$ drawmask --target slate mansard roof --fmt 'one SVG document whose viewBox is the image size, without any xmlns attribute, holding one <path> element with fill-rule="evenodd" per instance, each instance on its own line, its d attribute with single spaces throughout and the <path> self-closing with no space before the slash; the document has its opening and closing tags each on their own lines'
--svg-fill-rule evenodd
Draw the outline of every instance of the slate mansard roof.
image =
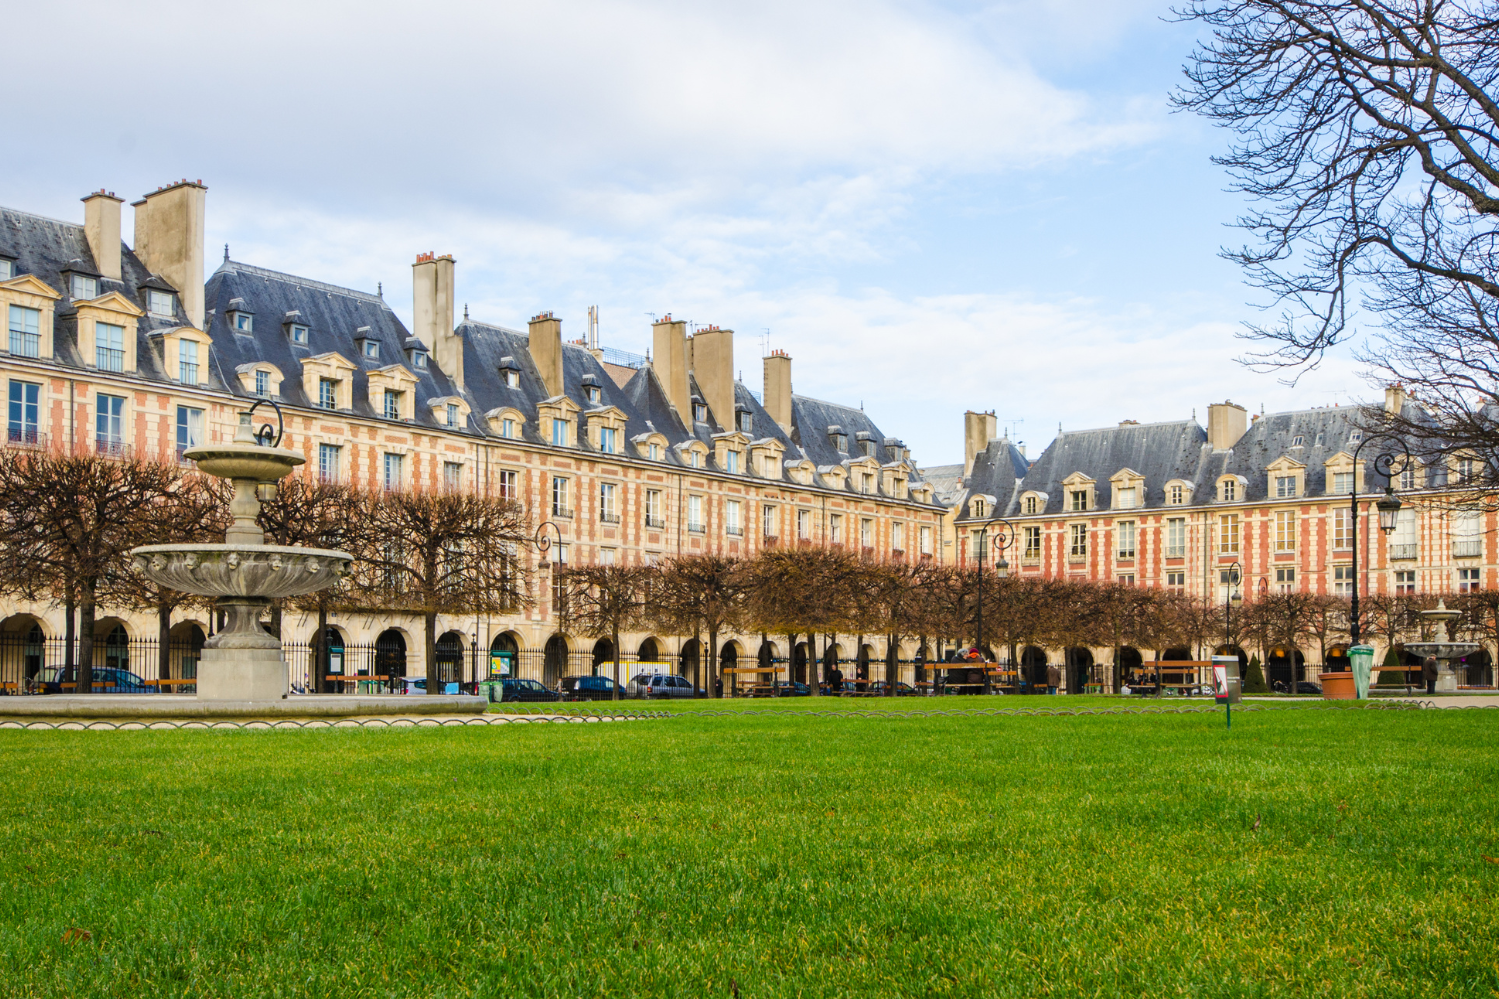
<svg viewBox="0 0 1499 999">
<path fill-rule="evenodd" d="M 1057 516 L 1065 511 L 1065 480 L 1077 472 L 1094 482 L 1094 511 L 1113 507 L 1111 478 L 1127 468 L 1144 478 L 1143 508 L 1166 507 L 1166 485 L 1176 480 L 1191 486 L 1190 506 L 1214 502 L 1218 480 L 1229 474 L 1244 480 L 1236 500 L 1249 503 L 1271 499 L 1268 466 L 1283 456 L 1304 466 L 1302 496 L 1330 495 L 1332 486 L 1326 463 L 1341 452 L 1351 455 L 1359 443 L 1358 426 L 1362 412 L 1358 407 L 1336 407 L 1264 415 L 1254 420 L 1231 449 L 1215 451 L 1208 442 L 1207 433 L 1195 419 L 1148 424 L 1136 424 L 1061 433 L 1026 471 L 1016 464 L 1010 442 L 994 439 L 975 459 L 972 472 L 952 496 L 952 503 L 964 502 L 957 514 L 958 521 L 985 519 L 973 517 L 965 500 L 978 495 L 995 496 L 994 513 L 1002 516 L 1020 514 L 1022 495 L 1033 492 L 1046 495 L 1043 513 Z M 1365 489 L 1382 488 L 1386 480 L 1372 471 L 1372 449 L 1361 455 L 1367 477 Z M 1427 485 L 1444 485 L 1447 472 L 1438 464 L 1430 464 Z"/>
<path fill-rule="evenodd" d="M 12 209 L 0 208 L 0 256 L 13 260 L 13 276 L 33 275 L 64 296 L 57 303 L 54 320 L 54 362 L 71 367 L 88 367 L 77 346 L 77 315 L 65 273 L 70 271 L 96 278 L 98 296 L 117 291 L 147 312 L 137 320 L 137 376 L 163 381 L 169 377 L 148 336 L 154 331 L 190 325 L 179 296 L 175 297 L 175 317 L 154 316 L 146 311 L 145 288 L 176 292 L 175 287 L 149 272 L 127 245 L 121 243 L 121 279 L 101 277 L 82 226 Z M 210 371 L 208 381 L 212 388 L 224 388 L 215 371 Z"/>
</svg>

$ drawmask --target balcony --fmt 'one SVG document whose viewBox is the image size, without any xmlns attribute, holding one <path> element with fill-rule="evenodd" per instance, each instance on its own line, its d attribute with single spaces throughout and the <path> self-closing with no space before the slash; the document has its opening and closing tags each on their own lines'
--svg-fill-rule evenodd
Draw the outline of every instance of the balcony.
<svg viewBox="0 0 1499 999">
<path fill-rule="evenodd" d="M 96 351 L 96 366 L 100 371 L 122 372 L 124 364 L 124 351 L 122 350 L 99 347 Z"/>
<path fill-rule="evenodd" d="M 1165 558 L 1185 558 L 1186 550 L 1186 545 L 1167 545 L 1165 549 Z"/>
<path fill-rule="evenodd" d="M 620 515 L 614 513 L 604 512 L 600 512 L 600 523 L 617 524 L 621 521 Z"/>
<path fill-rule="evenodd" d="M 552 511 L 553 518 L 568 519 L 572 519 L 574 515 L 571 509 L 558 505 L 554 504 Z"/>
<path fill-rule="evenodd" d="M 1131 548 L 1132 549 L 1120 549 L 1117 553 L 1117 559 L 1122 560 L 1134 560 L 1136 557 L 1136 550 Z"/>
<path fill-rule="evenodd" d="M 688 532 L 696 534 L 705 534 L 705 526 L 700 523 L 689 523 L 687 527 Z"/>
<path fill-rule="evenodd" d="M 1403 560 L 1413 560 L 1417 558 L 1417 552 L 1418 546 L 1414 543 L 1407 544 L 1391 544 L 1388 548 L 1388 559 L 1392 561 Z"/>
<path fill-rule="evenodd" d="M 1087 557 L 1086 551 L 1080 551 L 1074 550 L 1069 552 L 1067 557 L 1069 563 L 1081 563 L 1086 561 Z"/>
<path fill-rule="evenodd" d="M 1452 557 L 1459 558 L 1478 557 L 1482 555 L 1482 544 L 1481 540 L 1452 541 Z"/>
<path fill-rule="evenodd" d="M 744 534 L 742 527 L 736 525 L 733 525 L 726 527 L 725 532 L 727 535 L 736 536 L 741 536 Z"/>
<path fill-rule="evenodd" d="M 46 448 L 48 440 L 47 435 L 38 431 L 36 427 L 23 424 L 13 424 L 8 428 L 7 442 L 10 446 L 19 447 L 37 447 Z"/>
<path fill-rule="evenodd" d="M 96 452 L 101 455 L 124 458 L 130 455 L 130 446 L 123 441 L 104 437 L 96 438 Z"/>
<path fill-rule="evenodd" d="M 644 519 L 646 527 L 652 529 L 663 529 L 665 526 L 664 518 L 647 514 Z"/>
</svg>

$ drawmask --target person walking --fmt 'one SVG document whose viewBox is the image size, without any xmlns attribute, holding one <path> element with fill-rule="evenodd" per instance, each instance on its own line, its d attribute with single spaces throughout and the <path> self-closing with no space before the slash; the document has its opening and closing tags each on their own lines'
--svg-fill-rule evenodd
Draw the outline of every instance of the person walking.
<svg viewBox="0 0 1499 999">
<path fill-rule="evenodd" d="M 1059 667 L 1055 664 L 1048 664 L 1046 669 L 1047 689 L 1048 695 L 1056 695 L 1061 681 L 1061 673 Z"/>
<path fill-rule="evenodd" d="M 1422 676 L 1426 683 L 1428 695 L 1434 695 L 1436 691 L 1436 684 L 1439 673 L 1437 659 L 1429 655 L 1422 663 Z"/>
</svg>

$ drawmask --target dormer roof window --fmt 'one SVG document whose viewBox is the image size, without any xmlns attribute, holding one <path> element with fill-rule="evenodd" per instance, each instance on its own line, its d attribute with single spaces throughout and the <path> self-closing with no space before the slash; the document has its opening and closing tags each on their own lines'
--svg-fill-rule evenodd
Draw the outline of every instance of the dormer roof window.
<svg viewBox="0 0 1499 999">
<path fill-rule="evenodd" d="M 693 416 L 694 422 L 701 423 L 707 422 L 708 416 L 707 408 L 706 404 L 696 397 L 694 397 L 692 403 Z"/>
<path fill-rule="evenodd" d="M 828 427 L 828 432 L 830 439 L 836 450 L 842 453 L 846 453 L 848 449 L 848 438 L 840 426 L 833 425 Z"/>
<path fill-rule="evenodd" d="M 141 284 L 144 295 L 144 302 L 147 312 L 153 316 L 168 318 L 176 317 L 176 294 L 174 288 L 158 276 L 153 274 Z"/>
<path fill-rule="evenodd" d="M 291 340 L 294 344 L 305 345 L 308 343 L 308 326 L 297 324 L 290 324 L 290 336 Z"/>
<path fill-rule="evenodd" d="M 518 388 L 520 380 L 520 369 L 513 356 L 506 356 L 501 359 L 498 369 L 504 385 L 508 388 Z"/>
<path fill-rule="evenodd" d="M 601 399 L 601 390 L 595 377 L 590 374 L 583 377 L 581 381 L 587 401 L 592 404 L 598 404 Z"/>
<path fill-rule="evenodd" d="M 74 259 L 64 267 L 63 274 L 66 279 L 69 297 L 75 301 L 87 301 L 98 297 L 98 273 L 81 259 Z"/>
<path fill-rule="evenodd" d="M 8 255 L 0 254 L 0 280 L 8 280 L 16 276 L 14 259 Z"/>
<path fill-rule="evenodd" d="M 242 298 L 235 298 L 230 301 L 226 313 L 226 317 L 230 327 L 236 334 L 253 334 L 253 313 Z"/>
<path fill-rule="evenodd" d="M 1305 439 L 1303 435 L 1296 435 L 1291 442 L 1291 447 L 1305 447 Z"/>
<path fill-rule="evenodd" d="M 370 326 L 357 328 L 355 335 L 355 340 L 360 356 L 367 360 L 378 360 L 380 356 L 380 342 L 372 336 Z"/>
<path fill-rule="evenodd" d="M 737 407 L 736 414 L 737 429 L 742 432 L 748 434 L 753 433 L 753 415 L 746 407 Z"/>
</svg>

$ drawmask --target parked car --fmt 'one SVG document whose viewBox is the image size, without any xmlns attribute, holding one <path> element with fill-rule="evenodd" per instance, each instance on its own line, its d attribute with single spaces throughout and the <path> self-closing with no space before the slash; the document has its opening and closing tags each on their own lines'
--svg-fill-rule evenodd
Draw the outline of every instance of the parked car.
<svg viewBox="0 0 1499 999">
<path fill-rule="evenodd" d="M 533 679 L 507 677 L 500 680 L 498 700 L 502 702 L 554 702 L 562 699 L 562 694 Z"/>
<path fill-rule="evenodd" d="M 558 688 L 562 701 L 613 700 L 616 690 L 621 698 L 628 696 L 626 688 L 613 682 L 608 676 L 565 676 L 560 682 Z"/>
<path fill-rule="evenodd" d="M 158 687 L 147 684 L 143 678 L 128 670 L 116 667 L 105 667 L 95 666 L 92 671 L 93 692 L 98 693 L 121 694 L 125 693 L 138 694 L 158 693 Z M 65 690 L 62 685 L 63 667 L 53 667 L 45 670 L 39 675 L 38 692 L 49 694 L 75 693 L 76 687 Z M 76 681 L 76 666 L 74 677 Z"/>
<path fill-rule="evenodd" d="M 895 692 L 896 696 L 914 696 L 918 693 L 914 687 L 902 681 L 897 681 Z M 887 681 L 881 680 L 867 685 L 870 691 L 881 696 L 888 696 Z"/>
<path fill-rule="evenodd" d="M 677 698 L 692 698 L 697 696 L 698 692 L 696 687 L 684 677 L 667 674 L 639 674 L 632 678 L 626 688 L 629 696 L 633 698 L 654 699 Z"/>
<path fill-rule="evenodd" d="M 423 695 L 427 694 L 426 678 L 401 677 L 395 681 L 402 685 L 399 689 L 402 694 L 419 694 Z M 444 684 L 443 694 L 460 694 L 460 685 L 456 682 L 448 682 Z"/>
<path fill-rule="evenodd" d="M 810 696 L 810 687 L 805 683 L 797 681 L 778 680 L 774 682 L 774 696 Z"/>
</svg>

